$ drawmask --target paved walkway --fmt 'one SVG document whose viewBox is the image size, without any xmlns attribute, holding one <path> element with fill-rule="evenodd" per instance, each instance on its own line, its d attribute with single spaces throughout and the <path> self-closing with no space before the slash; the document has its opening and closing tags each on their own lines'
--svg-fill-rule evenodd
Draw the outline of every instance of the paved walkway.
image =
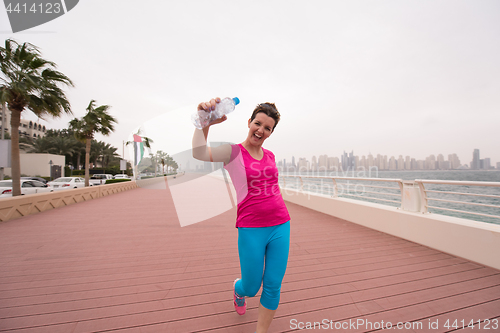
<svg viewBox="0 0 500 333">
<path fill-rule="evenodd" d="M 181 228 L 175 212 L 169 190 L 139 188 L 114 195 L 6 222 L 0 224 L 0 332 L 70 333 L 100 332 L 254 332 L 259 297 L 249 299 L 247 315 L 237 316 L 232 307 L 232 282 L 239 274 L 234 209 L 210 220 Z M 325 331 L 327 321 L 336 332 L 378 332 L 381 323 L 416 322 L 404 332 L 441 332 L 454 331 L 453 322 L 459 327 L 481 319 L 495 319 L 489 323 L 490 330 L 484 330 L 486 323 L 461 331 L 500 332 L 500 272 L 441 252 L 292 204 L 288 204 L 292 220 L 291 247 L 289 265 L 282 288 L 282 299 L 270 332 L 289 332 L 315 322 L 317 331 Z M 449 319 L 449 330 L 444 326 Z"/>
</svg>

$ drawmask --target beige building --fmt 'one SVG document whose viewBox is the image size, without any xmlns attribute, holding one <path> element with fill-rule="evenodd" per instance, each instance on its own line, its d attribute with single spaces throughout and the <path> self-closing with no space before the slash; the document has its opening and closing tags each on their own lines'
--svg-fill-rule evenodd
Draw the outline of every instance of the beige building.
<svg viewBox="0 0 500 333">
<path fill-rule="evenodd" d="M 25 137 L 36 138 L 45 136 L 46 129 L 45 125 L 40 124 L 35 121 L 24 119 L 20 119 L 19 133 L 20 137 Z M 5 112 L 6 116 L 5 122 L 2 118 L 2 114 L 0 111 L 0 128 L 6 133 L 11 134 L 11 111 L 6 108 Z"/>
<path fill-rule="evenodd" d="M 51 164 L 50 163 L 52 160 L 52 165 L 56 165 L 61 166 L 62 174 L 64 177 L 65 155 L 43 154 L 31 154 L 21 153 L 20 156 L 21 174 L 28 176 L 34 176 L 49 177 L 51 176 L 50 171 Z M 10 176 L 12 175 L 11 168 L 4 168 L 4 174 Z"/>
</svg>

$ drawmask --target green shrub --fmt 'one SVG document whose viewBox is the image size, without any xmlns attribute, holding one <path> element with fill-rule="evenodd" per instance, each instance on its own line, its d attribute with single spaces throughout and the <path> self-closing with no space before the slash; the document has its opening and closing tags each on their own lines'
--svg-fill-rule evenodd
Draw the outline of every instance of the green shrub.
<svg viewBox="0 0 500 333">
<path fill-rule="evenodd" d="M 113 167 L 105 169 L 99 168 L 90 169 L 89 171 L 90 177 L 94 174 L 111 174 L 113 175 L 122 173 L 122 171 L 118 170 L 118 167 Z M 84 176 L 85 174 L 85 170 L 83 169 L 81 170 L 73 170 L 73 176 Z M 128 176 L 132 176 L 132 170 L 130 169 L 125 172 Z"/>
<path fill-rule="evenodd" d="M 108 179 L 105 184 L 109 184 L 122 182 L 131 181 L 131 179 Z"/>
</svg>

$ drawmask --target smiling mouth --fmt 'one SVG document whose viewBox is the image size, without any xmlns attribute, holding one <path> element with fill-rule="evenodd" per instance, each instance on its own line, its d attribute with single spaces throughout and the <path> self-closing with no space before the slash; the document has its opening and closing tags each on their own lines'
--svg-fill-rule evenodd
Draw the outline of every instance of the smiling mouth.
<svg viewBox="0 0 500 333">
<path fill-rule="evenodd" d="M 259 140 L 263 137 L 258 135 L 259 134 L 254 133 L 254 136 Z"/>
</svg>

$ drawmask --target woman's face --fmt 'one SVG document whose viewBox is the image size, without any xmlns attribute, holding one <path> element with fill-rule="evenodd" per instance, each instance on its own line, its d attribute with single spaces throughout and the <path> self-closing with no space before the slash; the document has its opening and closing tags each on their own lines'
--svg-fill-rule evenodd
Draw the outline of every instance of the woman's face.
<svg viewBox="0 0 500 333">
<path fill-rule="evenodd" d="M 265 140 L 272 134 L 273 128 L 275 124 L 275 120 L 264 113 L 261 112 L 256 114 L 255 118 L 253 120 L 249 120 L 248 124 L 249 130 L 248 137 L 248 141 L 252 144 L 256 145 L 261 146 Z"/>
</svg>

